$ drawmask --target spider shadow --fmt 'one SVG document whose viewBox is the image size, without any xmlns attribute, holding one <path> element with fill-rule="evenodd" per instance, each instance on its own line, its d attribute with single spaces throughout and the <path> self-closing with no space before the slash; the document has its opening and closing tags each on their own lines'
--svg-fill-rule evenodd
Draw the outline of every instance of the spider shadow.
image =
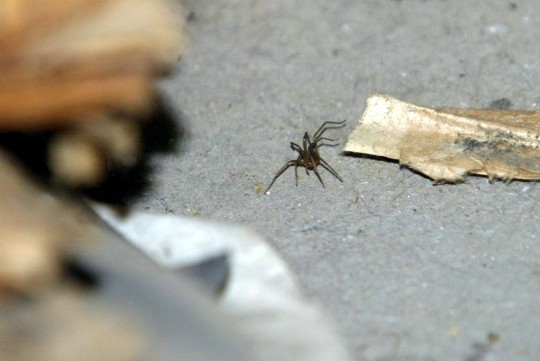
<svg viewBox="0 0 540 361">
<path fill-rule="evenodd" d="M 411 172 L 422 177 L 423 178 L 428 180 L 432 182 L 434 186 L 444 184 L 442 183 L 438 183 L 429 177 L 422 173 L 418 171 L 403 164 L 400 164 L 399 160 L 388 158 L 381 156 L 372 155 L 366 154 L 361 154 L 352 152 L 342 151 L 340 155 L 360 159 L 367 159 L 381 161 L 388 163 L 392 163 L 398 165 L 400 169 L 406 169 Z"/>
</svg>

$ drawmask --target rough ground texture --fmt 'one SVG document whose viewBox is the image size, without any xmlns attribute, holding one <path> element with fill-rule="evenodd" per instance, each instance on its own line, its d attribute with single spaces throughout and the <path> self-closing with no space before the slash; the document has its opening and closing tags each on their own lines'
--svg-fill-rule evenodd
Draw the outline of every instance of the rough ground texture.
<svg viewBox="0 0 540 361">
<path fill-rule="evenodd" d="M 540 103 L 540 62 L 537 51 L 540 34 L 540 3 L 534 1 L 350 0 L 197 1 L 185 2 L 190 15 L 191 48 L 172 77 L 163 83 L 164 92 L 180 133 L 175 151 L 151 158 L 151 185 L 135 204 L 136 208 L 242 223 L 265 235 L 296 272 L 304 290 L 336 319 L 357 360 L 533 360 L 540 354 L 540 239 L 538 235 L 540 184 L 531 182 L 489 183 L 485 178 L 471 177 L 464 184 L 434 186 L 430 180 L 388 161 L 343 155 L 340 148 L 360 117 L 370 92 L 377 91 L 417 104 L 436 107 L 502 107 L 516 109 L 537 109 Z M 345 180 L 341 183 L 323 170 L 324 190 L 314 176 L 303 176 L 296 188 L 292 168 L 277 181 L 268 196 L 256 192 L 257 183 L 268 184 L 276 170 L 296 155 L 289 149 L 289 141 L 300 142 L 304 131 L 312 132 L 324 121 L 348 119 L 347 127 L 327 133 L 343 140 L 340 146 L 322 148 L 321 153 Z"/>
</svg>

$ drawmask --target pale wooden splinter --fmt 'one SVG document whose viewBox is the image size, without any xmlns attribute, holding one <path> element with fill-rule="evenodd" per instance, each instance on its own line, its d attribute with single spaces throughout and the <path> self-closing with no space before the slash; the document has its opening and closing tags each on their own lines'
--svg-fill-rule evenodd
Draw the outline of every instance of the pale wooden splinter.
<svg viewBox="0 0 540 361">
<path fill-rule="evenodd" d="M 398 160 L 401 164 L 416 170 L 438 182 L 459 182 L 469 173 L 488 176 L 490 180 L 496 178 L 505 180 L 520 179 L 532 180 L 540 178 L 540 111 L 519 111 L 488 109 L 431 109 L 400 101 L 385 95 L 375 94 L 368 99 L 366 109 L 356 128 L 350 135 L 344 151 L 385 157 Z"/>
</svg>

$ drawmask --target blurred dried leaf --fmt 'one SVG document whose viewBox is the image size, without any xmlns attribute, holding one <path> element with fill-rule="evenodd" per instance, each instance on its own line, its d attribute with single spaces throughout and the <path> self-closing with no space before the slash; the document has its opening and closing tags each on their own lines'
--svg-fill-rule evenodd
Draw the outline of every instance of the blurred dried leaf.
<svg viewBox="0 0 540 361">
<path fill-rule="evenodd" d="M 0 2 L 0 107 L 0 131 L 49 128 L 69 122 L 92 119 L 91 115 L 115 112 L 134 114 L 149 112 L 153 101 L 153 78 L 168 69 L 177 62 L 183 51 L 185 44 L 183 29 L 184 17 L 180 6 L 174 0 L 53 0 L 45 1 L 23 0 L 6 0 Z"/>
<path fill-rule="evenodd" d="M 94 185 L 102 179 L 110 163 L 130 166 L 136 161 L 140 145 L 140 125 L 132 121 L 150 113 L 155 99 L 154 89 L 155 78 L 172 67 L 182 54 L 185 44 L 183 29 L 185 18 L 176 0 L 5 0 L 0 3 L 0 132 L 56 130 L 49 145 L 49 158 L 53 172 L 60 180 L 73 186 Z M 44 190 L 34 182 L 0 149 L 0 321 L 0 360 L 41 361 L 64 360 L 75 361 L 98 360 L 132 361 L 145 359 L 147 337 L 122 312 L 106 310 L 89 292 L 82 292 L 67 275 L 66 262 L 72 254 L 101 240 L 104 234 L 94 215 L 75 201 Z"/>
<path fill-rule="evenodd" d="M 356 128 L 350 135 L 344 151 L 384 157 L 399 160 L 400 164 L 405 165 L 422 173 L 438 182 L 452 182 L 461 181 L 469 173 L 488 176 L 490 180 L 496 178 L 507 180 L 516 179 L 540 179 L 540 111 L 518 111 L 487 109 L 430 109 L 397 100 L 388 96 L 376 94 L 368 99 L 366 109 Z"/>
</svg>

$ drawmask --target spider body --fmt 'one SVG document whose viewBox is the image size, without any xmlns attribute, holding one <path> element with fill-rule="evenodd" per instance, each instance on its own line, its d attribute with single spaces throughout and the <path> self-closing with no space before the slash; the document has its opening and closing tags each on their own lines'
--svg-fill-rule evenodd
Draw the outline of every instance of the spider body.
<svg viewBox="0 0 540 361">
<path fill-rule="evenodd" d="M 309 175 L 309 171 L 313 171 L 324 188 L 325 186 L 317 168 L 319 165 L 324 168 L 339 180 L 343 182 L 342 178 L 337 173 L 319 154 L 319 147 L 325 145 L 337 145 L 321 143 L 323 141 L 335 141 L 337 140 L 323 137 L 323 133 L 329 129 L 339 128 L 345 125 L 345 120 L 341 122 L 332 122 L 328 121 L 323 123 L 313 135 L 313 142 L 306 131 L 303 138 L 302 146 L 292 142 L 290 144 L 291 149 L 298 152 L 298 158 L 287 161 L 285 164 L 276 174 L 267 188 L 264 193 L 266 194 L 279 176 L 290 167 L 294 165 L 296 184 L 298 187 L 298 167 L 304 167 L 307 175 Z"/>
</svg>

